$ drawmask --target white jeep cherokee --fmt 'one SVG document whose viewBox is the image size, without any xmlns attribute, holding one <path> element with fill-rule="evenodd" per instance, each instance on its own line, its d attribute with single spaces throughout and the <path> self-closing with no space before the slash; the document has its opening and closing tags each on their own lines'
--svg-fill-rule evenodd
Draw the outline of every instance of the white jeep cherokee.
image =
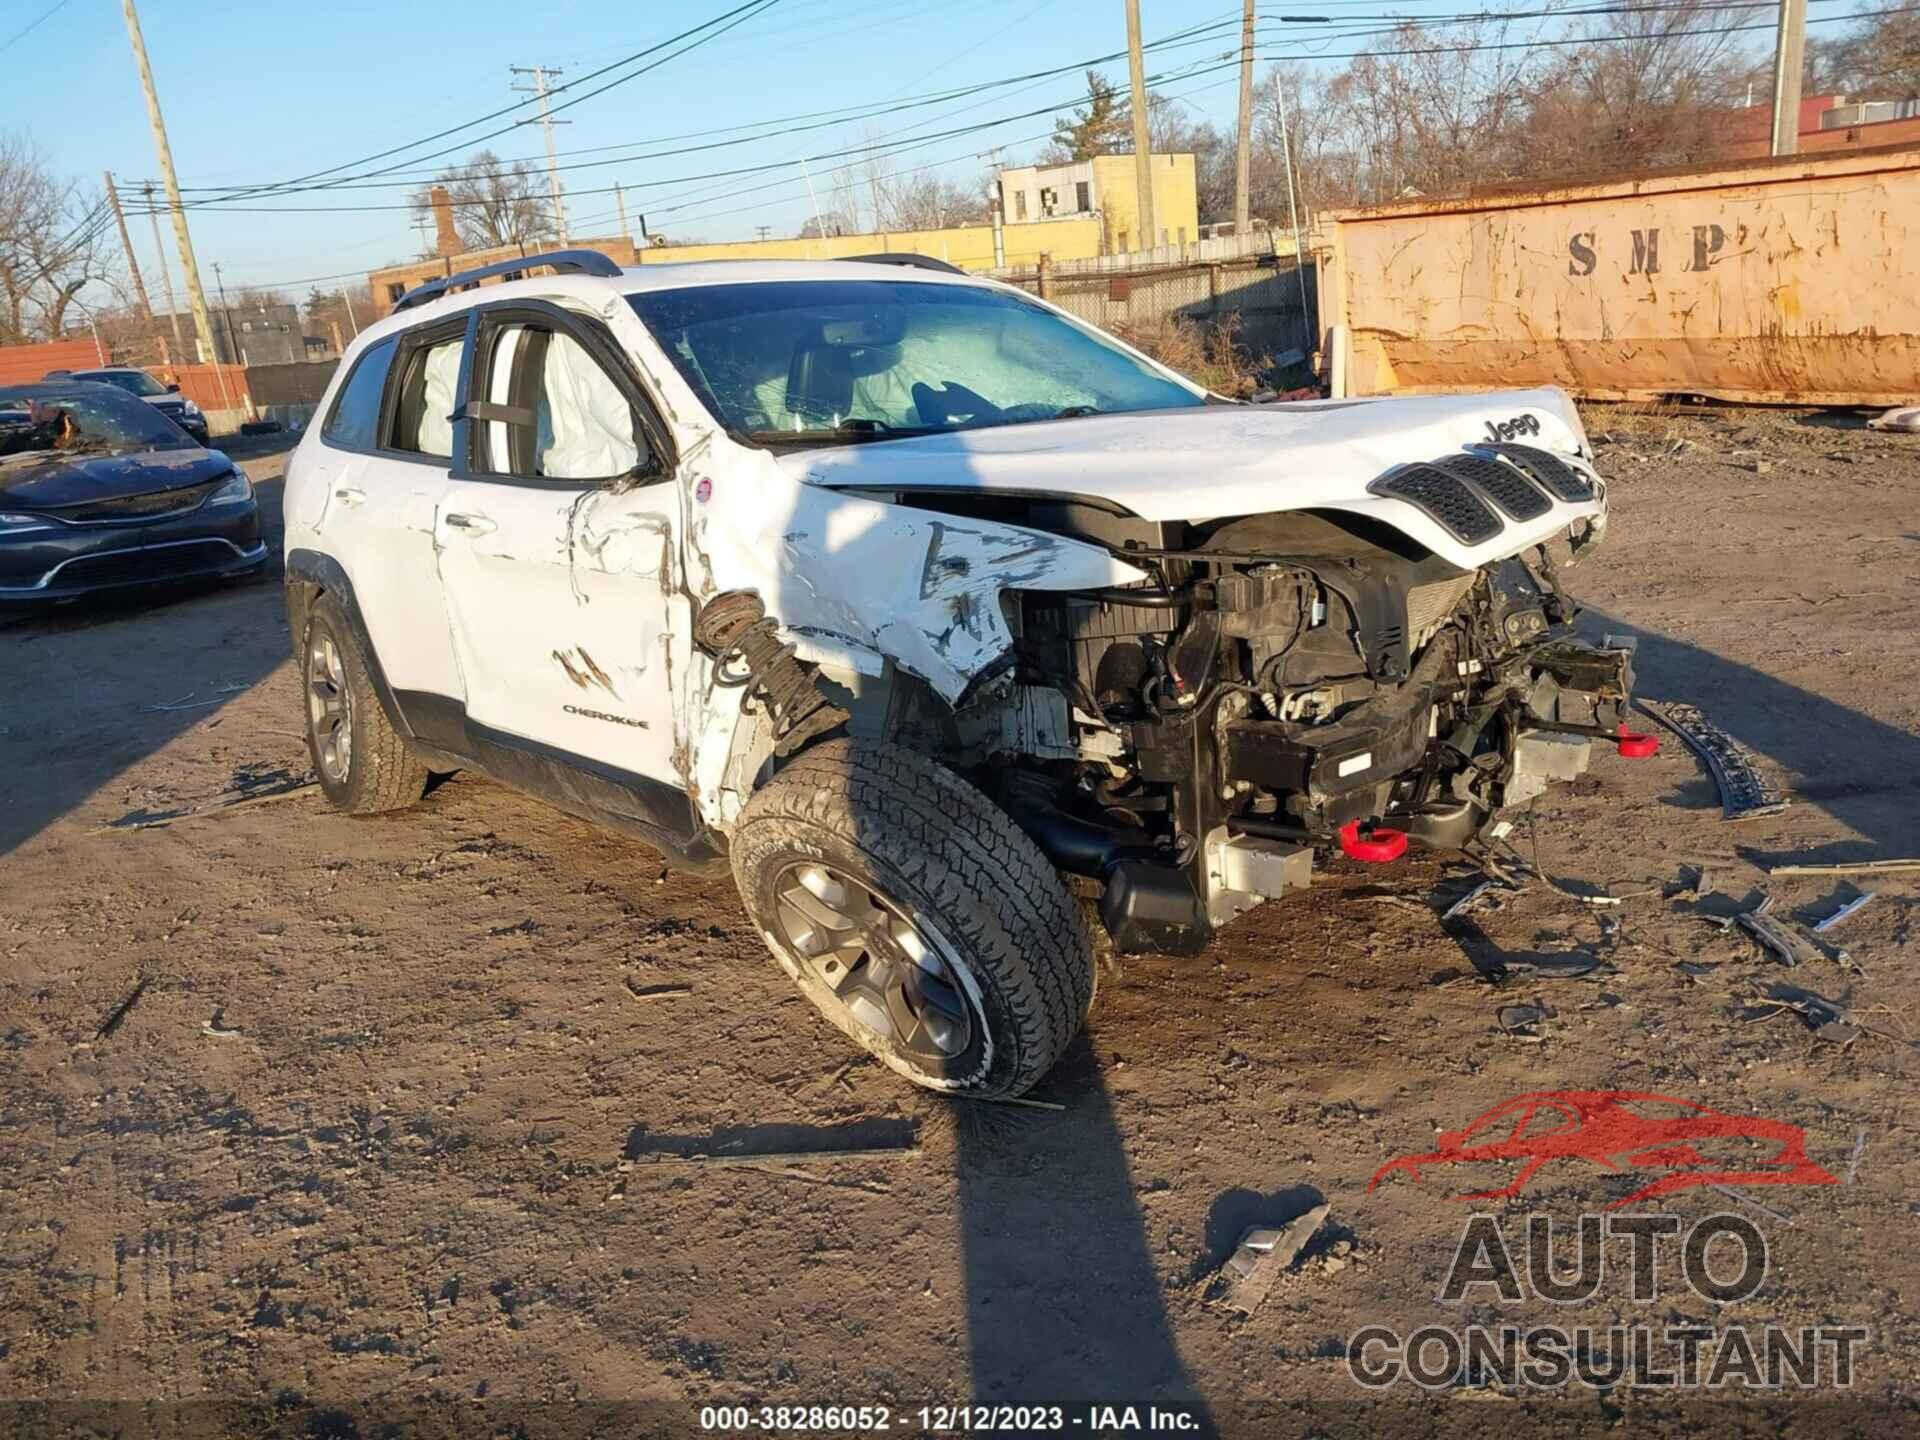
<svg viewBox="0 0 1920 1440">
<path fill-rule="evenodd" d="M 1499 811 L 1584 768 L 1592 740 L 1643 748 L 1624 728 L 1629 655 L 1575 641 L 1557 573 L 1600 534 L 1606 505 L 1573 405 L 1557 390 L 1264 405 L 1227 402 L 1027 293 L 911 256 L 836 262 L 652 264 L 624 271 L 591 252 L 561 252 L 430 282 L 357 340 L 289 467 L 285 501 L 288 604 L 315 768 L 334 804 L 364 814 L 416 802 L 431 772 L 475 767 L 699 867 L 729 863 L 747 910 L 779 963 L 832 1022 L 910 1080 L 955 1094 L 1015 1096 L 1045 1074 L 1081 1025 L 1095 989 L 1089 930 L 1065 876 L 1098 884 L 1100 917 L 1118 950 L 1196 951 L 1239 912 L 1308 882 L 1317 848 L 1389 861 L 1409 842 L 1455 847 L 1498 826 Z M 480 287 L 503 271 L 556 271 Z"/>
</svg>

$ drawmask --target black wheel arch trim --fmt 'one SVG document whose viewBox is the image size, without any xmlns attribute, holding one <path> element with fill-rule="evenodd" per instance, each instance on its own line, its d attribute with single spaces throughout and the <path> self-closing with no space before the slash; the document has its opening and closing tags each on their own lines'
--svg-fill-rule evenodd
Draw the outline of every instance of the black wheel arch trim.
<svg viewBox="0 0 1920 1440">
<path fill-rule="evenodd" d="M 350 576 L 336 558 L 319 551 L 298 548 L 287 551 L 284 564 L 290 627 L 296 665 L 304 642 L 304 619 L 311 606 L 310 600 L 296 601 L 292 587 L 303 583 L 338 598 L 354 630 L 378 699 L 390 723 L 409 740 L 418 739 L 385 674 L 364 619 Z"/>
</svg>

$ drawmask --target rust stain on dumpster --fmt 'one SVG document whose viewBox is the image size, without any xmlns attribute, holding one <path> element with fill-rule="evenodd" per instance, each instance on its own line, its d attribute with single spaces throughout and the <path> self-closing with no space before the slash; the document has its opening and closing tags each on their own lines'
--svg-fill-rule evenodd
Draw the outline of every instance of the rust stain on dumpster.
<svg viewBox="0 0 1920 1440">
<path fill-rule="evenodd" d="M 1920 287 L 1911 283 L 1910 258 L 1920 237 L 1920 148 L 1755 162 L 1574 186 L 1502 191 L 1453 200 L 1420 200 L 1326 216 L 1315 230 L 1325 328 L 1347 326 L 1350 394 L 1437 392 L 1554 383 L 1590 398 L 1645 399 L 1679 392 L 1755 402 L 1884 405 L 1913 401 L 1920 390 Z"/>
</svg>

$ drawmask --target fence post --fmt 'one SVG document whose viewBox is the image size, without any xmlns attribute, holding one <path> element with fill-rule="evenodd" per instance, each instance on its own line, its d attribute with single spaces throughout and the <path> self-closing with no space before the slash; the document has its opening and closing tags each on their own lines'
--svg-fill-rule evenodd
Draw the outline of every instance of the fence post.
<svg viewBox="0 0 1920 1440">
<path fill-rule="evenodd" d="M 1217 316 L 1220 308 L 1221 274 L 1222 267 L 1218 264 L 1207 265 L 1209 308 L 1210 313 Z"/>
<path fill-rule="evenodd" d="M 1042 300 L 1050 298 L 1050 254 L 1043 251 L 1037 256 L 1037 294 Z"/>
</svg>

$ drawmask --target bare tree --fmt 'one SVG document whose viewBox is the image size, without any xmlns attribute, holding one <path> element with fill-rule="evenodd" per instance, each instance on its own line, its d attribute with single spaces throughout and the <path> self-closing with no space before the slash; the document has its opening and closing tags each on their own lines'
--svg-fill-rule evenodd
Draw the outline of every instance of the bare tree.
<svg viewBox="0 0 1920 1440">
<path fill-rule="evenodd" d="M 1714 157 L 1726 143 L 1725 109 L 1738 103 L 1747 68 L 1733 27 L 1756 23 L 1767 14 L 1765 7 L 1733 10 L 1710 7 L 1709 0 L 1689 0 L 1661 10 L 1646 9 L 1589 20 L 1586 33 L 1598 43 L 1570 48 L 1528 88 L 1524 125 L 1511 139 L 1509 162 L 1517 174 L 1538 175 L 1691 163 Z"/>
<path fill-rule="evenodd" d="M 0 340 L 54 339 L 64 333 L 78 294 L 98 281 L 117 291 L 121 272 L 119 251 L 110 244 L 105 198 L 53 173 L 33 146 L 14 136 L 0 136 Z"/>
<path fill-rule="evenodd" d="M 984 186 L 968 187 L 925 171 L 886 176 L 876 189 L 879 228 L 883 230 L 925 230 L 984 223 L 988 217 Z"/>
<path fill-rule="evenodd" d="M 1905 13 L 1880 16 L 1850 35 L 1810 42 L 1808 49 L 1812 91 L 1838 93 L 1854 100 L 1902 100 L 1920 97 L 1920 15 Z"/>
<path fill-rule="evenodd" d="M 332 326 L 337 325 L 344 341 L 358 332 L 360 324 L 368 322 L 374 314 L 370 290 L 363 281 L 326 291 L 314 286 L 304 304 L 307 324 L 315 333 L 329 334 Z"/>
<path fill-rule="evenodd" d="M 546 241 L 557 235 L 547 177 L 529 161 L 505 162 L 489 149 L 475 153 L 470 160 L 447 170 L 412 195 L 415 216 L 433 220 L 432 188 L 443 185 L 449 193 L 455 227 L 463 244 L 475 250 Z"/>
<path fill-rule="evenodd" d="M 1233 138 L 1203 120 L 1194 118 L 1182 101 L 1149 92 L 1149 146 L 1154 155 L 1192 153 L 1195 158 L 1195 176 L 1198 219 L 1203 223 L 1232 216 L 1235 173 Z"/>
<path fill-rule="evenodd" d="M 816 215 L 810 215 L 797 232 L 797 237 L 802 239 L 827 237 L 857 233 L 858 220 L 837 209 L 828 209 Z"/>
</svg>

